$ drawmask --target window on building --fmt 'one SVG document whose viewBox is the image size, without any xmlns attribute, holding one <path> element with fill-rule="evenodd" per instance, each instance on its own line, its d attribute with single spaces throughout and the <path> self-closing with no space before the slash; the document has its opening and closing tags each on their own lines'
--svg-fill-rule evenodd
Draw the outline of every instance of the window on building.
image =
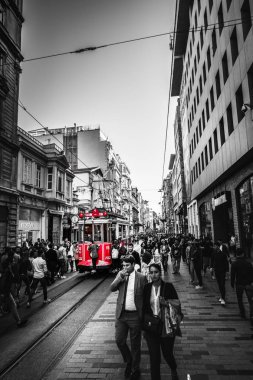
<svg viewBox="0 0 253 380">
<path fill-rule="evenodd" d="M 201 120 L 201 119 L 200 117 L 198 125 L 199 131 L 199 136 L 201 139 L 202 133 Z"/>
<path fill-rule="evenodd" d="M 210 47 L 208 47 L 207 52 L 207 64 L 208 72 L 211 66 L 211 58 L 210 51 Z"/>
<path fill-rule="evenodd" d="M 244 0 L 241 10 L 241 16 L 242 22 L 243 36 L 245 41 L 246 39 L 248 34 L 250 29 L 251 29 L 252 25 L 251 11 L 250 8 L 249 0 Z"/>
<path fill-rule="evenodd" d="M 194 70 L 192 68 L 192 83 L 194 83 Z"/>
<path fill-rule="evenodd" d="M 69 198 L 71 197 L 71 181 L 67 180 L 66 183 L 66 197 Z"/>
<path fill-rule="evenodd" d="M 23 182 L 27 184 L 31 184 L 32 182 L 32 160 L 28 158 L 25 157 L 23 163 L 24 161 L 23 178 Z"/>
<path fill-rule="evenodd" d="M 209 103 L 208 99 L 207 99 L 205 104 L 206 112 L 206 117 L 207 123 L 210 117 L 209 104 Z"/>
<path fill-rule="evenodd" d="M 243 119 L 244 115 L 244 114 L 241 110 L 241 108 L 244 102 L 243 99 L 242 86 L 240 85 L 237 90 L 236 93 L 236 101 L 237 113 L 238 123 Z"/>
<path fill-rule="evenodd" d="M 194 113 L 196 113 L 196 100 L 194 96 Z"/>
<path fill-rule="evenodd" d="M 200 57 L 200 53 L 199 42 L 197 45 L 197 59 L 199 63 Z"/>
<path fill-rule="evenodd" d="M 224 21 L 223 14 L 222 3 L 221 1 L 220 6 L 218 12 L 218 18 L 219 30 L 219 34 L 221 34 L 224 26 Z"/>
<path fill-rule="evenodd" d="M 196 92 L 197 106 L 199 103 L 199 89 L 197 86 Z"/>
<path fill-rule="evenodd" d="M 249 92 L 250 104 L 253 105 L 253 64 L 252 64 L 249 69 L 247 73 L 248 83 Z"/>
<path fill-rule="evenodd" d="M 196 148 L 196 137 L 195 132 L 193 137 L 194 143 L 194 151 Z"/>
<path fill-rule="evenodd" d="M 195 42 L 195 38 L 194 29 L 192 29 L 192 42 L 193 46 Z"/>
<path fill-rule="evenodd" d="M 199 139 L 198 126 L 197 128 L 196 126 L 196 139 L 198 145 Z"/>
<path fill-rule="evenodd" d="M 40 188 L 42 184 L 41 182 L 42 174 L 42 170 L 41 165 L 37 164 L 36 167 L 36 187 L 39 187 Z"/>
<path fill-rule="evenodd" d="M 226 112 L 227 118 L 228 133 L 229 135 L 233 132 L 234 128 L 233 119 L 232 108 L 231 103 L 230 103 L 227 108 Z"/>
<path fill-rule="evenodd" d="M 209 154 L 210 162 L 212 160 L 213 156 L 212 141 L 211 137 L 209 140 Z"/>
<path fill-rule="evenodd" d="M 203 46 L 203 41 L 204 43 L 203 38 L 203 29 L 201 26 L 200 33 L 200 43 L 201 49 Z"/>
<path fill-rule="evenodd" d="M 197 13 L 195 12 L 194 20 L 195 24 L 195 29 L 197 29 Z"/>
<path fill-rule="evenodd" d="M 53 186 L 53 168 L 51 167 L 50 166 L 47 170 L 47 188 L 48 190 L 52 190 Z"/>
<path fill-rule="evenodd" d="M 204 17 L 204 23 L 205 33 L 207 30 L 208 25 L 207 12 L 205 8 Z"/>
<path fill-rule="evenodd" d="M 200 95 L 202 95 L 203 89 L 202 82 L 202 78 L 200 75 L 199 82 Z"/>
<path fill-rule="evenodd" d="M 227 80 L 229 75 L 228 68 L 227 56 L 226 52 L 225 52 L 222 59 L 222 66 L 223 74 L 224 84 L 225 84 Z"/>
<path fill-rule="evenodd" d="M 227 6 L 227 12 L 229 10 L 232 0 L 226 0 Z"/>
<path fill-rule="evenodd" d="M 200 13 L 201 7 L 201 2 L 202 1 L 198 0 L 198 13 Z"/>
<path fill-rule="evenodd" d="M 205 114 L 203 109 L 202 114 L 202 122 L 203 132 L 205 128 Z"/>
<path fill-rule="evenodd" d="M 206 68 L 205 63 L 204 61 L 203 68 L 203 80 L 205 85 L 206 81 L 206 77 L 207 79 L 206 74 Z"/>
<path fill-rule="evenodd" d="M 0 50 L 0 75 L 4 76 L 4 72 L 6 60 L 6 54 L 5 52 L 1 50 L 1 47 Z"/>
<path fill-rule="evenodd" d="M 220 135 L 221 147 L 224 144 L 225 140 L 225 134 L 224 127 L 224 123 L 223 116 L 220 120 L 219 125 L 220 131 Z"/>
<path fill-rule="evenodd" d="M 204 164 L 204 154 L 202 151 L 201 156 L 201 158 L 202 170 L 203 171 L 205 167 Z"/>
<path fill-rule="evenodd" d="M 213 4 L 213 0 L 209 0 L 209 9 L 210 15 L 212 10 Z"/>
<path fill-rule="evenodd" d="M 5 23 L 5 19 L 6 11 L 2 3 L 0 1 L 0 23 L 4 24 Z"/>
<path fill-rule="evenodd" d="M 214 140 L 214 150 L 216 154 L 218 151 L 218 142 L 217 133 L 217 129 L 215 129 L 213 134 Z"/>
<path fill-rule="evenodd" d="M 208 149 L 206 144 L 205 149 L 205 166 L 209 165 L 208 164 Z"/>
<path fill-rule="evenodd" d="M 197 69 L 197 65 L 196 56 L 194 59 L 194 69 L 196 75 Z"/>
<path fill-rule="evenodd" d="M 216 30 L 214 26 L 212 33 L 212 44 L 213 56 L 214 56 L 217 49 L 217 45 L 216 34 Z"/>
<path fill-rule="evenodd" d="M 218 69 L 216 76 L 215 77 L 216 91 L 217 101 L 221 93 L 220 78 L 219 70 Z"/>
<path fill-rule="evenodd" d="M 214 96 L 213 85 L 210 90 L 210 98 L 211 106 L 211 110 L 212 112 L 215 106 L 214 100 Z"/>
<path fill-rule="evenodd" d="M 199 175 L 201 174 L 201 165 L 200 158 L 199 156 L 198 161 Z"/>
<path fill-rule="evenodd" d="M 57 191 L 63 193 L 64 191 L 64 173 L 59 170 L 57 170 Z"/>
<path fill-rule="evenodd" d="M 190 58 L 192 55 L 192 42 L 190 40 Z"/>
<path fill-rule="evenodd" d="M 196 177 L 197 179 L 199 175 L 198 168 L 198 162 L 196 162 L 195 167 Z"/>
<path fill-rule="evenodd" d="M 231 52 L 232 60 L 233 66 L 238 56 L 238 42 L 237 37 L 236 26 L 235 26 L 231 35 L 230 40 Z"/>
</svg>

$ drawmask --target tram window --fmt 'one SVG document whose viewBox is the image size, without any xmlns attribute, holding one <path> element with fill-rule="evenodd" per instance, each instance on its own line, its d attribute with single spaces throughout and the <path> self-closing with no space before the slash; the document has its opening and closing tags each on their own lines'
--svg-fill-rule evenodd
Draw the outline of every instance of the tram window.
<svg viewBox="0 0 253 380">
<path fill-rule="evenodd" d="M 90 241 L 92 238 L 92 225 L 87 225 L 89 224 L 85 225 L 84 230 L 84 241 Z"/>
<path fill-rule="evenodd" d="M 102 241 L 101 227 L 102 227 L 101 225 L 97 224 L 95 224 L 94 227 L 94 241 Z"/>
</svg>

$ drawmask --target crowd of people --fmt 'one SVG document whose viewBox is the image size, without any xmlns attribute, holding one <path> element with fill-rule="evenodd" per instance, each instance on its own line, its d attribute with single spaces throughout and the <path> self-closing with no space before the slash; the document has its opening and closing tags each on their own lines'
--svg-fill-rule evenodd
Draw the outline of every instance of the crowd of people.
<svg viewBox="0 0 253 380">
<path fill-rule="evenodd" d="M 188 267 L 190 282 L 197 292 L 204 288 L 206 276 L 217 282 L 217 288 L 221 305 L 226 306 L 226 289 L 229 278 L 231 287 L 235 288 L 240 315 L 245 320 L 246 314 L 243 299 L 244 291 L 249 302 L 250 322 L 253 327 L 253 267 L 241 248 L 226 244 L 221 241 L 213 242 L 208 238 L 197 239 L 191 235 L 164 236 L 150 235 L 145 235 L 140 239 L 133 237 L 126 242 L 119 240 L 115 241 L 112 246 L 112 273 L 116 275 L 110 287 L 111 291 L 119 291 L 116 309 L 115 337 L 117 345 L 126 364 L 125 377 L 135 380 L 140 377 L 141 338 L 143 329 L 149 352 L 150 358 L 151 380 L 160 380 L 160 350 L 171 370 L 172 380 L 178 380 L 177 366 L 173 351 L 176 334 L 169 313 L 173 310 L 173 321 L 180 321 L 182 317 L 181 307 L 176 290 L 171 282 L 164 281 L 170 265 L 173 276 L 179 276 L 181 264 Z M 47 304 L 51 301 L 47 294 L 47 287 L 54 283 L 57 279 L 64 279 L 67 271 L 72 272 L 77 270 L 78 259 L 78 247 L 76 243 L 72 243 L 66 240 L 57 247 L 48 241 L 39 240 L 35 243 L 26 242 L 20 247 L 13 248 L 7 247 L 0 258 L 0 317 L 11 311 L 18 327 L 23 327 L 27 321 L 21 319 L 18 312 L 21 289 L 25 290 L 27 298 L 26 306 L 30 308 L 39 283 L 41 284 L 44 298 L 43 303 Z M 92 240 L 89 249 L 92 262 L 92 271 L 96 272 L 96 263 L 98 256 L 98 245 Z M 151 327 L 159 320 L 161 327 L 159 334 L 143 326 L 145 317 L 149 323 L 144 326 Z M 131 350 L 128 346 L 127 337 L 130 330 Z"/>
<path fill-rule="evenodd" d="M 229 246 L 221 241 L 213 243 L 210 238 L 196 239 L 193 235 L 183 236 L 179 235 L 172 237 L 145 236 L 142 240 L 140 246 L 136 244 L 134 249 L 133 243 L 126 245 L 115 242 L 113 247 L 114 267 L 113 272 L 117 274 L 110 287 L 111 291 L 119 291 L 118 296 L 116 310 L 115 337 L 116 343 L 126 365 L 125 372 L 125 377 L 134 380 L 139 379 L 140 374 L 141 341 L 142 329 L 147 343 L 150 359 L 151 380 L 160 380 L 160 372 L 161 352 L 171 371 L 172 380 L 178 380 L 177 365 L 173 350 L 176 336 L 180 334 L 180 330 L 173 329 L 171 309 L 179 322 L 182 320 L 181 304 L 172 282 L 164 282 L 162 278 L 164 273 L 168 272 L 168 260 L 170 256 L 173 275 L 180 275 L 180 267 L 183 261 L 188 268 L 190 276 L 190 283 L 198 291 L 204 288 L 203 278 L 209 274 L 210 278 L 216 281 L 221 305 L 226 306 L 226 279 L 230 279 L 231 287 L 235 288 L 241 317 L 245 320 L 246 316 L 243 300 L 243 294 L 245 291 L 249 304 L 250 322 L 253 327 L 253 266 L 246 258 L 242 249 Z M 127 343 L 127 338 L 130 331 L 130 349 Z M 158 320 L 162 323 L 159 332 L 157 328 Z"/>
<path fill-rule="evenodd" d="M 43 303 L 47 305 L 51 301 L 47 295 L 47 287 L 51 285 L 58 279 L 65 279 L 68 271 L 72 272 L 76 270 L 78 261 L 78 255 L 75 243 L 71 243 L 67 239 L 58 246 L 54 245 L 48 241 L 39 238 L 34 244 L 30 241 L 25 241 L 22 245 L 12 248 L 7 246 L 2 254 L 0 260 L 0 317 L 10 312 L 13 316 L 19 328 L 26 324 L 27 320 L 21 319 L 18 312 L 18 308 L 21 300 L 21 289 L 23 289 L 27 298 L 26 306 L 30 309 L 34 294 L 37 290 L 39 282 L 42 287 L 44 299 Z"/>
</svg>

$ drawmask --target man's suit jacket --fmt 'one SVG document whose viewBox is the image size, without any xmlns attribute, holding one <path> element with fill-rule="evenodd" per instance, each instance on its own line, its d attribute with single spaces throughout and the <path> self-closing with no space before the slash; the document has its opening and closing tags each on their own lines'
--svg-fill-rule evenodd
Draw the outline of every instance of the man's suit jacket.
<svg viewBox="0 0 253 380">
<path fill-rule="evenodd" d="M 145 276 L 138 272 L 135 272 L 135 276 L 134 297 L 135 305 L 138 312 L 139 318 L 142 319 L 143 298 L 143 294 L 144 286 L 147 282 L 147 280 Z M 118 290 L 119 291 L 116 308 L 116 317 L 118 320 L 124 307 L 124 297 L 125 293 L 126 279 L 122 280 L 120 274 L 118 273 L 115 279 L 110 286 L 110 290 L 113 292 Z"/>
</svg>

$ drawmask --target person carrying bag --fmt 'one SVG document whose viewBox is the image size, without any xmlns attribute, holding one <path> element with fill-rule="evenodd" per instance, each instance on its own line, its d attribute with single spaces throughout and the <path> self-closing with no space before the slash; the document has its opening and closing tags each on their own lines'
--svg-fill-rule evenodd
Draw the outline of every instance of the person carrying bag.
<svg viewBox="0 0 253 380">
<path fill-rule="evenodd" d="M 175 339 L 176 336 L 181 336 L 180 324 L 183 316 L 179 299 L 176 291 L 172 283 L 165 283 L 161 278 L 161 266 L 153 262 L 149 267 L 149 272 L 152 282 L 145 284 L 143 298 L 143 314 L 142 327 L 144 331 L 144 336 L 147 342 L 149 352 L 150 360 L 151 380 L 160 380 L 161 378 L 160 372 L 161 350 L 164 358 L 171 370 L 172 380 L 179 380 L 177 372 L 177 366 L 173 351 Z"/>
</svg>

